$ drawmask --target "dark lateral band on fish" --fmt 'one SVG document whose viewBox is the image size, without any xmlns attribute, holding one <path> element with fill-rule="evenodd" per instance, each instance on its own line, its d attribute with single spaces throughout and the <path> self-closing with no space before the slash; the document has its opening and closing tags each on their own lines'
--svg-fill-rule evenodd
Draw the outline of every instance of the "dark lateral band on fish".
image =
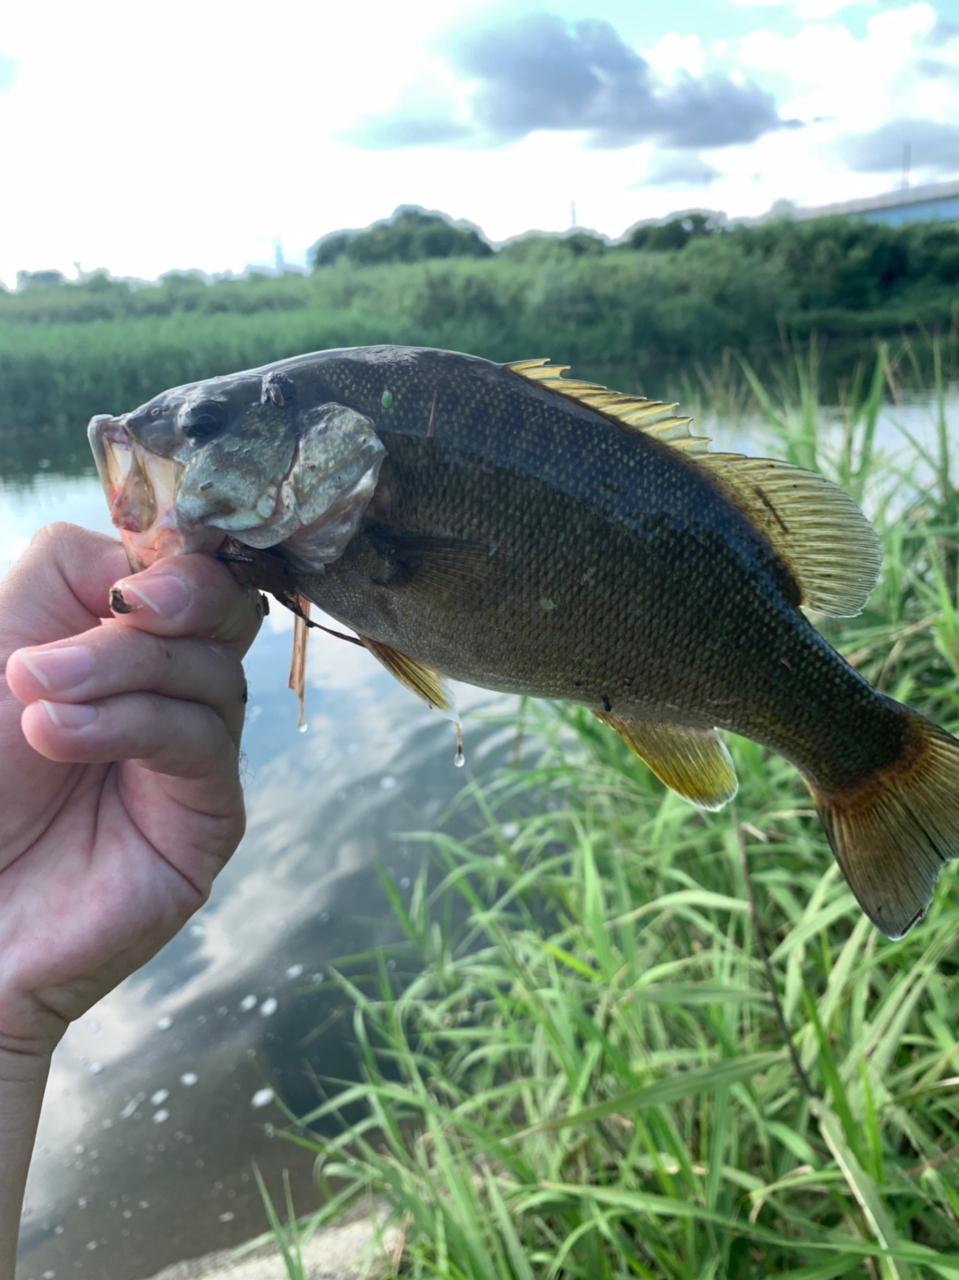
<svg viewBox="0 0 959 1280">
<path fill-rule="evenodd" d="M 404 685 L 449 716 L 455 714 L 446 678 L 584 705 L 623 739 L 667 786 L 702 808 L 719 809 L 736 793 L 735 770 L 717 729 L 737 732 L 786 757 L 803 776 L 845 877 L 867 915 L 890 937 L 901 937 L 927 909 L 941 865 L 959 854 L 959 742 L 921 716 L 870 687 L 812 627 L 801 609 L 848 617 L 861 611 L 880 571 L 879 540 L 851 498 L 823 477 L 779 461 L 712 451 L 676 407 L 580 381 L 542 358 L 501 365 L 456 352 L 385 346 L 319 352 L 173 389 L 128 414 L 94 418 L 88 431 L 111 511 L 135 568 L 171 553 L 200 551 L 227 556 L 237 577 L 271 593 L 298 614 L 299 658 L 294 676 L 302 695 L 307 601 L 342 623 Z"/>
</svg>

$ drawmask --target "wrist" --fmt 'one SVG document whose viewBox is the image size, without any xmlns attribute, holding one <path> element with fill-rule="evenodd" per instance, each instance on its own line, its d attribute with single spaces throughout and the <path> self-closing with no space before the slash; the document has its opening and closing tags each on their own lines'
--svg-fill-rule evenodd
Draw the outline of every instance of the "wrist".
<svg viewBox="0 0 959 1280">
<path fill-rule="evenodd" d="M 19 1089 L 26 1091 L 39 1086 L 41 1093 L 49 1072 L 52 1050 L 45 1052 L 38 1049 L 23 1050 L 9 1047 L 0 1035 L 0 1095 Z"/>
<path fill-rule="evenodd" d="M 0 1192 L 0 1280 L 13 1280 L 16 1264 L 16 1251 L 22 1200 L 49 1068 L 50 1057 L 0 1049 Z"/>
</svg>

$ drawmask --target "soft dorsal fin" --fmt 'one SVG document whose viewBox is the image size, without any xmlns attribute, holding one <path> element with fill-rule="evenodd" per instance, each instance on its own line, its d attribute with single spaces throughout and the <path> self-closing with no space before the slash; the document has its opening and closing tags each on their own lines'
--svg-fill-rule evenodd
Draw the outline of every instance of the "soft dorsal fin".
<svg viewBox="0 0 959 1280">
<path fill-rule="evenodd" d="M 876 582 L 881 565 L 881 546 L 875 531 L 850 497 L 826 478 L 781 461 L 727 454 L 709 454 L 697 460 L 711 471 L 732 503 L 762 533 L 791 572 L 800 590 L 801 603 L 820 613 L 841 617 L 859 614 Z"/>
<path fill-rule="evenodd" d="M 546 358 L 518 362 L 505 366 L 511 371 L 526 379 L 586 406 L 614 420 L 622 428 L 642 432 L 692 454 L 699 454 L 708 450 L 708 438 L 694 436 L 690 430 L 691 417 L 675 415 L 678 405 L 659 402 L 641 397 L 618 393 L 598 384 L 561 377 L 570 366 L 551 365 Z"/>
<path fill-rule="evenodd" d="M 878 537 L 855 503 L 839 488 L 821 476 L 780 461 L 708 452 L 709 439 L 692 435 L 689 426 L 691 419 L 673 415 L 677 406 L 611 392 L 602 386 L 561 377 L 566 366 L 553 366 L 545 360 L 529 360 L 506 366 L 516 374 L 598 411 L 625 428 L 640 431 L 694 457 L 696 464 L 708 468 L 727 498 L 766 539 L 790 571 L 799 589 L 801 603 L 816 611 L 833 616 L 853 616 L 861 611 L 877 579 L 882 562 Z"/>
</svg>

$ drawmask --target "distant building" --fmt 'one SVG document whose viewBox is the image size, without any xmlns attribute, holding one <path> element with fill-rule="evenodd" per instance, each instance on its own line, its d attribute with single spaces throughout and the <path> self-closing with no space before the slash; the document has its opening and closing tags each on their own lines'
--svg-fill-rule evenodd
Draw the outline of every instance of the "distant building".
<svg viewBox="0 0 959 1280">
<path fill-rule="evenodd" d="M 17 289 L 21 291 L 34 286 L 56 286 L 65 283 L 66 278 L 63 272 L 56 270 L 39 270 L 35 271 L 19 270 L 17 274 Z"/>
<path fill-rule="evenodd" d="M 770 213 L 758 219 L 736 219 L 745 222 L 762 222 L 774 217 L 784 217 L 801 220 L 833 216 L 861 217 L 867 221 L 895 225 L 903 222 L 934 220 L 952 221 L 959 220 L 959 181 L 953 181 L 907 188 L 877 196 L 815 207 L 799 207 L 784 201 L 776 203 Z"/>
</svg>

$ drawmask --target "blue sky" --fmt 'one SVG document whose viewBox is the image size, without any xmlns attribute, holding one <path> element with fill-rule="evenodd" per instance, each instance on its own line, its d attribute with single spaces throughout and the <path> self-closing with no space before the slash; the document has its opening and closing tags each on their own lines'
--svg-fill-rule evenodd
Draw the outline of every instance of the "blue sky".
<svg viewBox="0 0 959 1280">
<path fill-rule="evenodd" d="M 912 183 L 959 178 L 959 0 L 691 0 L 683 5 L 641 4 L 634 0 L 567 0 L 477 5 L 471 0 L 366 0 L 361 4 L 273 0 L 272 5 L 169 0 L 160 7 L 105 0 L 39 0 L 6 13 L 0 31 L 0 132 L 5 178 L 0 213 L 0 279 L 12 284 L 18 269 L 98 267 L 147 279 L 171 269 L 236 270 L 271 259 L 277 238 L 288 261 L 303 261 L 309 244 L 334 229 L 366 225 L 408 202 L 476 223 L 495 241 L 533 229 L 568 228 L 574 202 L 578 223 L 615 238 L 636 221 L 691 207 L 710 207 L 734 217 L 762 214 L 778 199 L 811 205 L 878 193 L 899 185 L 904 144 L 910 144 Z"/>
</svg>

